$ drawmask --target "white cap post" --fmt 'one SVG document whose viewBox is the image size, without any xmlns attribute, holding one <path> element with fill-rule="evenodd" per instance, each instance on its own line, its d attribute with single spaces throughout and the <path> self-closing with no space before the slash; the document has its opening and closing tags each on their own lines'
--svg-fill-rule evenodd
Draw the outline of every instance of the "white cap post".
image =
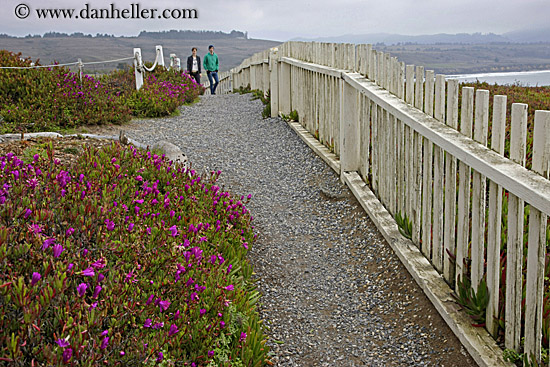
<svg viewBox="0 0 550 367">
<path fill-rule="evenodd" d="M 158 65 L 165 67 L 164 57 L 163 52 L 163 47 L 160 45 L 158 45 L 156 46 Z"/>
<path fill-rule="evenodd" d="M 142 67 L 143 61 L 142 63 L 141 49 L 139 48 L 134 48 L 134 64 L 135 70 L 136 86 L 136 90 L 142 89 L 141 88 L 143 84 L 143 74 Z"/>
</svg>

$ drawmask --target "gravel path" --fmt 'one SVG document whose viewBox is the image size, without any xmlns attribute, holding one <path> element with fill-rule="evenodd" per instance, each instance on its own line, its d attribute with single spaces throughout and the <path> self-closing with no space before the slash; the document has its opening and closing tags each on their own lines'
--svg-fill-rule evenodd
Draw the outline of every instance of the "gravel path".
<svg viewBox="0 0 550 367">
<path fill-rule="evenodd" d="M 263 295 L 259 312 L 268 325 L 269 345 L 273 352 L 273 363 L 279 366 L 476 366 L 451 332 L 350 193 L 332 170 L 305 145 L 286 123 L 277 118 L 261 120 L 261 102 L 250 100 L 250 95 L 232 95 L 203 96 L 201 102 L 183 109 L 180 116 L 162 119 L 135 121 L 125 127 L 128 136 L 149 144 L 164 139 L 176 144 L 186 153 L 196 170 L 222 170 L 221 180 L 226 189 L 238 194 L 252 194 L 252 200 L 248 207 L 252 212 L 259 237 L 249 255 L 258 277 L 258 287 Z"/>
</svg>

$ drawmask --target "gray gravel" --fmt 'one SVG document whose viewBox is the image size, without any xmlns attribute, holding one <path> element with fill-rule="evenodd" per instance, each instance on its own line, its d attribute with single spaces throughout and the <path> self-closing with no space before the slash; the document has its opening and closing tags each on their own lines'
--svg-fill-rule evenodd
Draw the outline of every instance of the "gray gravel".
<svg viewBox="0 0 550 367">
<path fill-rule="evenodd" d="M 253 194 L 248 207 L 253 214 L 258 238 L 249 255 L 258 278 L 258 288 L 262 294 L 260 314 L 266 323 L 274 364 L 280 366 L 476 366 L 441 319 L 350 193 L 330 168 L 308 148 L 280 118 L 261 119 L 262 104 L 258 101 L 250 101 L 250 95 L 232 95 L 202 96 L 201 102 L 183 109 L 180 116 L 162 119 L 133 121 L 126 129 L 127 136 L 151 145 L 160 140 L 167 140 L 180 147 L 197 170 L 222 170 L 221 181 L 225 188 L 239 195 Z"/>
</svg>

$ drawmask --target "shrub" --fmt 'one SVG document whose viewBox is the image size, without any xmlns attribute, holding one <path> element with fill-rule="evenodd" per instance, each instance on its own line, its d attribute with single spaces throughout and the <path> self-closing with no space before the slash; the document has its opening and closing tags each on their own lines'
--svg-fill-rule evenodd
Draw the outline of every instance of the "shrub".
<svg viewBox="0 0 550 367">
<path fill-rule="evenodd" d="M 254 240 L 250 216 L 244 198 L 236 199 L 215 184 L 220 172 L 201 178 L 192 170 L 172 167 L 164 157 L 115 144 L 106 149 L 87 149 L 73 167 L 65 167 L 55 160 L 50 147 L 45 158 L 37 153 L 29 164 L 10 154 L 0 158 L 0 282 L 0 358 L 17 366 L 67 364 L 85 366 L 104 364 L 137 365 L 164 361 L 188 365 L 234 365 L 261 366 L 266 363 L 267 347 L 255 306 L 259 296 L 250 280 L 252 269 L 245 257 Z"/>
</svg>

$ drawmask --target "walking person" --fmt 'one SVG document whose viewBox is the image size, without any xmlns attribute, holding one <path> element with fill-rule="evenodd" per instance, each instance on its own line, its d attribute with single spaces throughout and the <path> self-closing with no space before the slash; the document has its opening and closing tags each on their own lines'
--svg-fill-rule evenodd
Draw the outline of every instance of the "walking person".
<svg viewBox="0 0 550 367">
<path fill-rule="evenodd" d="M 192 51 L 192 55 L 188 57 L 187 62 L 187 70 L 190 75 L 194 78 L 197 84 L 200 84 L 201 65 L 200 58 L 197 54 L 197 48 L 193 46 Z"/>
<path fill-rule="evenodd" d="M 206 54 L 203 61 L 203 66 L 207 73 L 208 78 L 210 83 L 210 90 L 212 95 L 214 95 L 217 87 L 219 83 L 218 74 L 219 67 L 218 56 L 214 52 L 214 46 L 210 44 L 209 49 L 209 53 Z M 212 82 L 214 78 L 215 83 Z"/>
</svg>

